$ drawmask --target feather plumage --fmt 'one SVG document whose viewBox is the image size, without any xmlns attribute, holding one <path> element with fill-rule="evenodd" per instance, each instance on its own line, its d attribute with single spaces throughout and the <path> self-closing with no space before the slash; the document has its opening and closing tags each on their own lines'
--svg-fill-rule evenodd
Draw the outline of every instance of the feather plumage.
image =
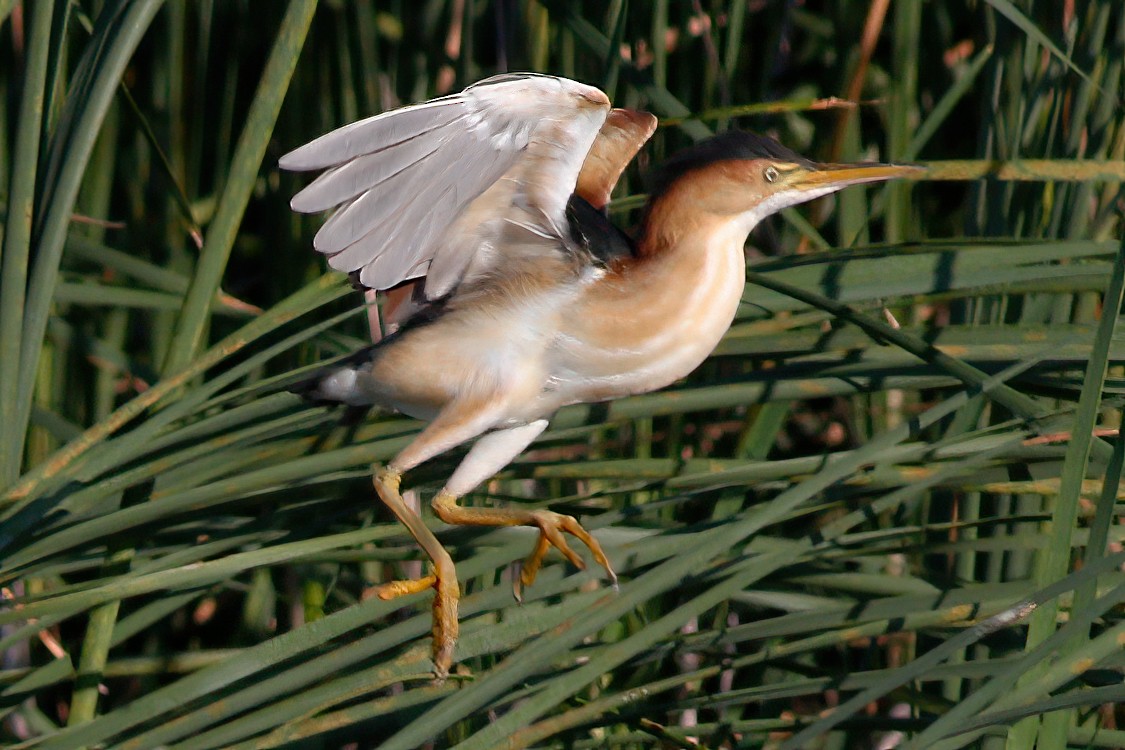
<svg viewBox="0 0 1125 750">
<path fill-rule="evenodd" d="M 477 83 L 454 95 L 388 112 L 338 129 L 284 156 L 279 165 L 288 170 L 327 170 L 294 197 L 291 206 L 300 213 L 337 209 L 315 236 L 314 248 L 328 256 L 330 267 L 355 275 L 368 288 L 387 289 L 415 277 L 426 276 L 425 297 L 432 300 L 450 294 L 468 274 L 497 273 L 525 243 L 504 243 L 505 250 L 497 251 L 499 237 L 513 226 L 522 227 L 543 238 L 553 239 L 558 252 L 567 252 L 570 244 L 566 207 L 586 157 L 609 112 L 608 98 L 595 88 L 564 79 L 534 74 L 506 74 Z"/>
</svg>

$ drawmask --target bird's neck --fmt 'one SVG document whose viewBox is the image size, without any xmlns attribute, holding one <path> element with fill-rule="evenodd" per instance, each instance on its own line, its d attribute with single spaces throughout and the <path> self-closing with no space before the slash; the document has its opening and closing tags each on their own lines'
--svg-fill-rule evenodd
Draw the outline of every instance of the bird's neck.
<svg viewBox="0 0 1125 750">
<path fill-rule="evenodd" d="M 737 222 L 692 220 L 690 226 L 675 222 L 663 223 L 649 219 L 640 238 L 639 257 L 621 263 L 587 289 L 579 303 L 562 325 L 559 354 L 574 393 L 566 393 L 567 400 L 595 401 L 659 389 L 690 373 L 710 354 L 731 323 L 739 303 L 745 279 L 743 248 L 746 232 Z"/>
<path fill-rule="evenodd" d="M 637 233 L 637 251 L 641 258 L 657 258 L 667 255 L 675 257 L 686 254 L 697 255 L 701 252 L 717 251 L 717 244 L 727 248 L 736 245 L 740 253 L 750 232 L 762 217 L 754 210 L 719 214 L 700 210 L 698 206 L 722 202 L 715 199 L 715 194 L 730 191 L 731 187 L 723 181 L 712 188 L 703 180 L 681 181 L 652 201 L 646 209 L 645 216 Z M 736 206 L 739 201 L 735 198 L 729 202 Z M 706 198 L 696 193 L 710 192 Z"/>
<path fill-rule="evenodd" d="M 658 309 L 668 306 L 668 315 L 679 315 L 700 334 L 701 344 L 710 348 L 716 345 L 733 320 L 745 282 L 744 243 L 758 218 L 747 214 L 722 215 L 694 210 L 698 204 L 687 196 L 677 196 L 676 200 L 658 201 L 650 207 L 638 235 L 638 256 L 633 268 L 627 270 L 634 278 L 633 283 L 650 288 L 649 301 Z"/>
<path fill-rule="evenodd" d="M 647 288 L 645 316 L 653 329 L 677 328 L 686 359 L 696 359 L 688 368 L 689 372 L 711 352 L 733 321 L 745 283 L 745 265 L 744 246 L 749 229 L 745 221 L 735 217 L 683 216 L 677 217 L 671 212 L 661 212 L 658 220 L 648 219 L 638 244 L 639 257 L 630 273 L 637 288 Z M 675 376 L 682 377 L 686 371 Z"/>
</svg>

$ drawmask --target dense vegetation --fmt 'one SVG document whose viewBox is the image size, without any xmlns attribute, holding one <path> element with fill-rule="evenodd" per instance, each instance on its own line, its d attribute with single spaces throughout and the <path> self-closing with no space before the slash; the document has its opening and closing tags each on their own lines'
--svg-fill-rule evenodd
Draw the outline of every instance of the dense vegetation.
<svg viewBox="0 0 1125 750">
<path fill-rule="evenodd" d="M 1125 287 L 1121 181 L 1125 178 L 1125 8 L 1119 0 L 805 0 L 488 0 L 227 0 L 0 0 L 0 584 L 2 742 L 27 748 L 508 747 L 1054 748 L 1125 747 L 1125 589 L 1121 487 L 1125 345 L 1116 327 Z M 293 216 L 286 203 L 303 179 L 277 171 L 277 156 L 348 120 L 453 90 L 499 70 L 537 70 L 598 84 L 619 104 L 656 112 L 663 125 L 621 187 L 613 218 L 627 226 L 641 202 L 644 166 L 709 133 L 735 126 L 766 132 L 824 162 L 875 158 L 930 163 L 925 181 L 849 192 L 785 214 L 754 233 L 744 308 L 716 355 L 670 391 L 561 412 L 541 441 L 470 502 L 534 502 L 579 515 L 605 545 L 622 578 L 619 592 L 554 556 L 520 607 L 511 598 L 510 565 L 528 553 L 533 532 L 442 530 L 466 585 L 458 675 L 439 686 L 429 676 L 427 595 L 388 603 L 363 595 L 374 582 L 419 572 L 419 551 L 372 495 L 369 466 L 395 454 L 418 425 L 386 414 L 348 430 L 337 413 L 304 404 L 283 387 L 308 368 L 370 339 L 361 298 L 308 249 L 319 218 Z M 456 455 L 432 462 L 407 478 L 426 498 L 454 466 Z"/>
</svg>

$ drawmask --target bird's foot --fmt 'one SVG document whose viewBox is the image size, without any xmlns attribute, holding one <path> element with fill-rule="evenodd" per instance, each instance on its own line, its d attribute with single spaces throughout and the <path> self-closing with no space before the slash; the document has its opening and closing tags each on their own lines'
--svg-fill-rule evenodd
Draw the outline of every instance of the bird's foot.
<svg viewBox="0 0 1125 750">
<path fill-rule="evenodd" d="M 443 682 L 447 678 L 452 662 L 456 643 L 459 633 L 458 608 L 460 592 L 458 583 L 456 579 L 437 578 L 433 585 L 435 592 L 432 611 L 432 656 L 437 682 Z"/>
<path fill-rule="evenodd" d="M 434 573 L 418 579 L 389 581 L 374 587 L 374 595 L 383 600 L 390 600 L 407 595 L 422 592 L 432 588 L 434 592 L 432 630 L 432 655 L 437 682 L 445 681 L 449 673 L 459 632 L 459 624 L 457 616 L 459 597 L 459 586 L 455 577 L 451 580 L 442 579 Z"/>
<path fill-rule="evenodd" d="M 585 569 L 585 562 L 567 543 L 564 534 L 569 534 L 580 540 L 589 548 L 596 562 L 604 568 L 613 587 L 617 589 L 617 577 L 599 542 L 588 532 L 579 523 L 574 517 L 547 510 L 539 510 L 530 512 L 530 519 L 526 524 L 537 526 L 541 532 L 535 547 L 523 564 L 519 577 L 513 584 L 514 594 L 518 601 L 522 601 L 522 587 L 530 586 L 534 581 L 547 553 L 552 546 L 556 548 L 574 565 L 580 569 Z"/>
</svg>

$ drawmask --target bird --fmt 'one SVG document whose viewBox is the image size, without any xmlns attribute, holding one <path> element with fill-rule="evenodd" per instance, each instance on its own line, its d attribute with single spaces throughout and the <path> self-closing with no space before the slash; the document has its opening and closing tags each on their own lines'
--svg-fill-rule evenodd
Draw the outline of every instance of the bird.
<svg viewBox="0 0 1125 750">
<path fill-rule="evenodd" d="M 689 374 L 711 353 L 733 320 L 745 286 L 744 246 L 754 225 L 779 210 L 854 185 L 904 177 L 918 169 L 907 164 L 816 164 L 770 138 L 741 130 L 729 130 L 681 151 L 657 170 L 638 229 L 629 235 L 606 217 L 612 189 L 658 125 L 648 112 L 613 107 L 603 90 L 573 80 L 536 73 L 508 73 L 484 79 L 455 94 L 392 110 L 342 127 L 284 155 L 278 165 L 285 170 L 322 172 L 292 198 L 291 209 L 305 214 L 334 210 L 315 235 L 312 246 L 363 289 L 395 292 L 397 330 L 375 344 L 324 368 L 305 383 L 304 395 L 315 402 L 394 410 L 428 422 L 404 449 L 373 474 L 374 489 L 430 558 L 433 572 L 419 579 L 384 583 L 375 590 L 383 600 L 433 589 L 432 659 L 437 680 L 447 678 L 458 637 L 459 586 L 453 559 L 416 512 L 401 500 L 402 475 L 424 462 L 470 442 L 467 453 L 432 501 L 433 512 L 447 524 L 481 526 L 534 526 L 540 534 L 514 585 L 516 597 L 531 584 L 552 546 L 578 568 L 586 567 L 566 536 L 582 542 L 616 588 L 616 574 L 600 543 L 573 517 L 545 509 L 464 507 L 457 502 L 512 461 L 544 431 L 555 411 L 568 404 L 600 402 L 660 389 Z"/>
</svg>

